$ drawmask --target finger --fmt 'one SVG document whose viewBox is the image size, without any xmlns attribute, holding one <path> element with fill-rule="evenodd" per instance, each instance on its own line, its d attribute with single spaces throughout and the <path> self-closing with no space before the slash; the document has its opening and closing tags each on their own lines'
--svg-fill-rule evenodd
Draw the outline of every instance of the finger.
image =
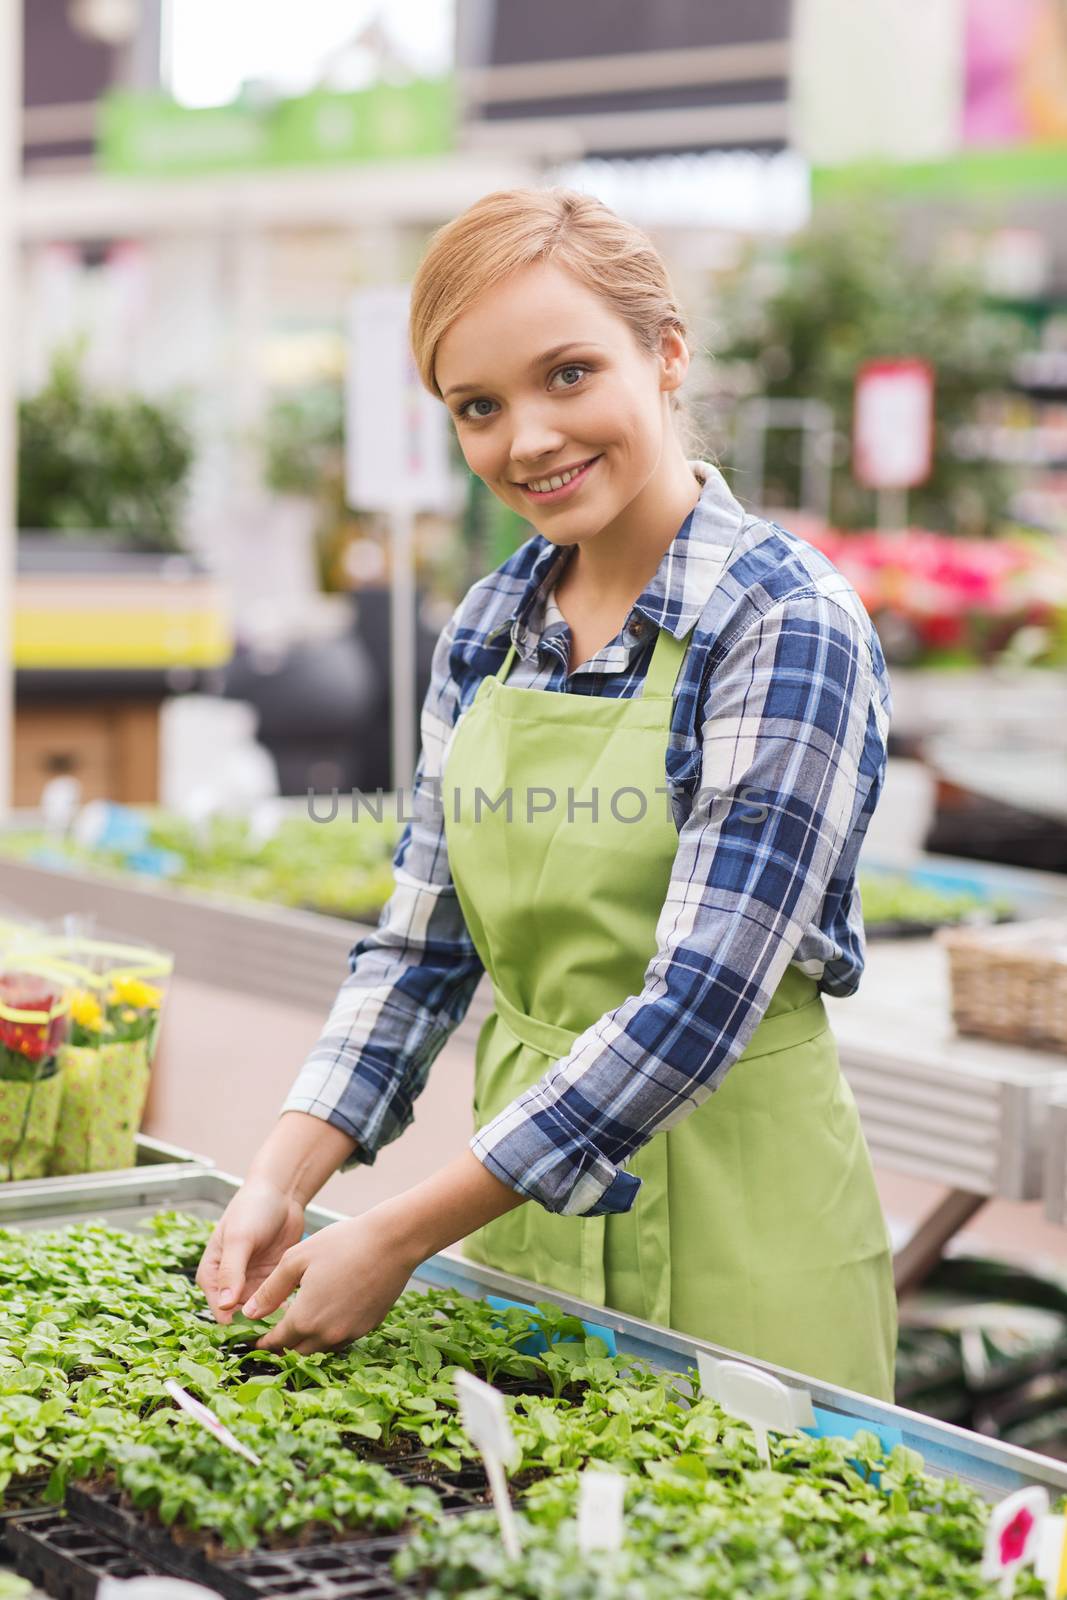
<svg viewBox="0 0 1067 1600">
<path fill-rule="evenodd" d="M 232 1312 L 245 1296 L 245 1285 L 249 1258 L 252 1253 L 254 1242 L 250 1236 L 238 1230 L 226 1230 L 223 1234 L 217 1275 L 219 1308 L 225 1311 Z"/>
<path fill-rule="evenodd" d="M 264 1317 L 278 1309 L 299 1284 L 308 1263 L 303 1251 L 293 1249 L 286 1252 L 272 1272 L 243 1306 L 244 1315 L 252 1319 Z"/>
<path fill-rule="evenodd" d="M 336 1347 L 327 1344 L 317 1337 L 310 1336 L 289 1347 L 296 1353 L 303 1354 L 319 1353 Z"/>
<path fill-rule="evenodd" d="M 271 1351 L 279 1351 L 283 1349 L 294 1349 L 311 1337 L 307 1331 L 298 1325 L 294 1307 L 257 1341 L 256 1349 Z"/>
<path fill-rule="evenodd" d="M 205 1295 L 213 1313 L 218 1317 L 220 1308 L 218 1302 L 219 1289 L 218 1274 L 221 1257 L 222 1239 L 220 1228 L 216 1228 L 209 1239 L 199 1263 L 196 1275 L 196 1282 Z"/>
</svg>

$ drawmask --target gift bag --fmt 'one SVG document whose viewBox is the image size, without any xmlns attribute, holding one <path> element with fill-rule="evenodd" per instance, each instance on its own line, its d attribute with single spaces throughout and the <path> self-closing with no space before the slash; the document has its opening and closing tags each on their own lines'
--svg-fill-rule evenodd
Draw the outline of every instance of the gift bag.
<svg viewBox="0 0 1067 1600">
<path fill-rule="evenodd" d="M 48 1172 L 53 1175 L 112 1170 L 136 1164 L 136 1139 L 145 1105 L 166 980 L 172 968 L 172 958 L 166 953 L 127 943 L 70 936 L 50 941 L 49 948 L 77 978 L 78 986 L 70 994 L 70 1042 L 60 1051 L 61 1107 Z"/>
<path fill-rule="evenodd" d="M 148 1090 L 150 1069 L 148 1037 L 92 1046 L 67 1044 L 59 1051 L 59 1074 L 62 1084 L 62 1102 L 48 1170 L 52 1176 L 98 1171 L 110 1171 L 135 1165 L 136 1140 Z"/>
<path fill-rule="evenodd" d="M 57 1059 L 70 1025 L 66 977 L 62 970 L 22 949 L 9 955 L 8 963 L 0 973 L 0 1181 L 17 1181 L 45 1176 L 55 1137 L 62 1098 L 62 1082 Z"/>
</svg>

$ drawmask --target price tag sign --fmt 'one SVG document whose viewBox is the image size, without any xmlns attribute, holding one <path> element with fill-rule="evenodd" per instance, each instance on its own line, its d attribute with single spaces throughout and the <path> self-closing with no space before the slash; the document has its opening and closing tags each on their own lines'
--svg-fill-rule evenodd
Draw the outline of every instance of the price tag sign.
<svg viewBox="0 0 1067 1600">
<path fill-rule="evenodd" d="M 857 373 L 854 395 L 853 436 L 853 471 L 858 482 L 872 489 L 908 489 L 924 483 L 932 471 L 934 423 L 934 373 L 928 362 L 915 359 L 867 361 Z"/>
<path fill-rule="evenodd" d="M 743 1362 L 714 1358 L 698 1351 L 698 1368 L 702 1390 L 732 1416 L 745 1423 L 753 1430 L 760 1459 L 770 1465 L 769 1432 L 791 1433 L 816 1424 L 809 1391 L 789 1387 L 772 1375 Z"/>
<path fill-rule="evenodd" d="M 262 1466 L 261 1458 L 239 1441 L 236 1437 L 207 1406 L 197 1400 L 173 1379 L 166 1379 L 164 1386 L 176 1403 L 227 1448 L 238 1454 L 257 1467 Z"/>
<path fill-rule="evenodd" d="M 578 1542 L 581 1553 L 587 1556 L 600 1551 L 614 1552 L 620 1550 L 623 1544 L 625 1479 L 621 1474 L 605 1470 L 587 1469 L 579 1477 L 578 1530 Z"/>
<path fill-rule="evenodd" d="M 981 1570 L 982 1577 L 991 1580 L 999 1579 L 1001 1594 L 1009 1598 L 1014 1592 L 1017 1576 L 1023 1566 L 1036 1562 L 1042 1539 L 1042 1527 L 1049 1510 L 1049 1496 L 1044 1488 L 1034 1486 L 1013 1493 L 993 1508 L 987 1528 Z"/>
<path fill-rule="evenodd" d="M 482 1455 L 506 1553 L 512 1559 L 518 1559 L 521 1553 L 518 1531 L 507 1487 L 506 1468 L 517 1466 L 520 1455 L 511 1427 L 504 1399 L 500 1391 L 462 1370 L 454 1378 L 462 1423 L 468 1436 Z"/>
<path fill-rule="evenodd" d="M 1063 1600 L 1067 1593 L 1067 1516 L 1060 1514 L 1045 1516 L 1041 1525 L 1038 1553 L 1035 1565 L 1037 1574 L 1044 1582 L 1048 1600 Z"/>
</svg>

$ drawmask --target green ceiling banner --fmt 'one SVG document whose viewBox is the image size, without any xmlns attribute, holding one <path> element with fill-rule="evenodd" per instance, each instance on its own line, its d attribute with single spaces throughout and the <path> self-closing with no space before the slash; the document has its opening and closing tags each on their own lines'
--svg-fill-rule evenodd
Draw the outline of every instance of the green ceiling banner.
<svg viewBox="0 0 1067 1600">
<path fill-rule="evenodd" d="M 181 106 L 167 96 L 114 91 L 102 99 L 98 124 L 97 151 L 101 170 L 115 175 L 167 177 L 301 165 L 334 164 L 438 155 L 454 146 L 454 91 L 451 77 L 398 84 L 379 83 L 364 91 L 349 93 L 317 92 L 261 107 L 238 102 L 224 107 L 197 109 Z"/>
<path fill-rule="evenodd" d="M 920 163 L 868 162 L 812 169 L 812 190 L 815 201 L 845 199 L 864 193 L 888 197 L 979 197 L 1006 193 L 1063 191 L 1067 183 L 1067 143 L 1049 143 L 1038 145 L 1023 145 L 984 150 L 967 150 L 943 159 Z"/>
</svg>

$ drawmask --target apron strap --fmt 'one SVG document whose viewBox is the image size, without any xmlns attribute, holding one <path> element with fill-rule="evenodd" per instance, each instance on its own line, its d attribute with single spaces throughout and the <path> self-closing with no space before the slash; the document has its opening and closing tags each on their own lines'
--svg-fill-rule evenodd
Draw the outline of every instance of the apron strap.
<svg viewBox="0 0 1067 1600">
<path fill-rule="evenodd" d="M 817 993 L 813 999 L 798 1007 L 764 1016 L 739 1061 L 749 1061 L 806 1043 L 820 1036 L 830 1026 L 821 996 Z M 562 1059 L 569 1053 L 579 1034 L 526 1015 L 510 1001 L 498 987 L 494 985 L 494 1008 L 500 1020 L 517 1041 L 554 1060 Z"/>
<path fill-rule="evenodd" d="M 512 640 L 501 667 L 495 675 L 498 680 L 502 682 L 506 680 L 516 655 L 516 648 L 513 640 Z"/>
<path fill-rule="evenodd" d="M 687 637 L 677 638 L 666 628 L 660 628 L 642 687 L 642 697 L 671 697 L 686 654 L 688 641 Z"/>
<path fill-rule="evenodd" d="M 494 1009 L 507 1030 L 521 1043 L 552 1059 L 561 1059 L 569 1053 L 578 1034 L 529 1016 L 516 1007 L 494 984 Z"/>
</svg>

